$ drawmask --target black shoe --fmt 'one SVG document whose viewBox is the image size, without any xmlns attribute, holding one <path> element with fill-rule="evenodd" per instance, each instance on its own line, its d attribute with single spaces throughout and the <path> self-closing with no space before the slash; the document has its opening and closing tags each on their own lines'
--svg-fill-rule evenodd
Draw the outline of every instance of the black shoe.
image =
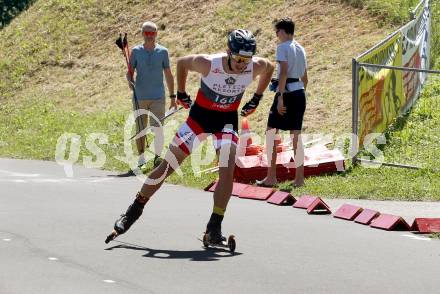
<svg viewBox="0 0 440 294">
<path fill-rule="evenodd" d="M 206 232 L 206 233 L 208 236 L 208 242 L 211 244 L 223 244 L 223 242 L 226 242 L 226 237 L 221 234 L 223 233 L 219 232 Z"/>
<path fill-rule="evenodd" d="M 135 176 L 135 172 L 134 174 L 133 170 L 130 169 L 130 170 L 125 173 L 116 175 L 118 177 L 128 177 Z"/>
<path fill-rule="evenodd" d="M 206 232 L 207 236 L 208 234 L 208 239 L 209 243 L 214 244 L 219 244 L 223 242 L 221 241 L 226 241 L 226 237 L 223 236 L 221 230 L 221 223 L 223 219 L 223 216 L 218 214 L 212 213 L 211 217 L 207 225 Z"/>
<path fill-rule="evenodd" d="M 145 204 L 141 204 L 136 199 L 128 208 L 125 214 L 122 214 L 120 218 L 116 221 L 114 225 L 114 229 L 119 235 L 125 233 L 132 225 L 142 214 L 144 207 Z"/>
</svg>

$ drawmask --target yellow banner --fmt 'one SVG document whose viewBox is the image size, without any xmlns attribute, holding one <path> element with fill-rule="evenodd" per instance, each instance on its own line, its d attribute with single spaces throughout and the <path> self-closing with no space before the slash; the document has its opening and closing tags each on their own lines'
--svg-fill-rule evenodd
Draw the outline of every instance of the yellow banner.
<svg viewBox="0 0 440 294">
<path fill-rule="evenodd" d="M 383 133 L 387 128 L 401 112 L 405 105 L 405 98 L 403 92 L 402 71 L 369 67 L 361 67 L 359 70 L 359 90 L 358 94 L 360 127 L 359 125 L 359 143 L 362 145 L 366 135 L 373 133 Z M 398 33 L 385 43 L 368 54 L 357 60 L 361 63 L 367 63 L 392 66 L 402 66 L 402 38 L 400 33 Z"/>
</svg>

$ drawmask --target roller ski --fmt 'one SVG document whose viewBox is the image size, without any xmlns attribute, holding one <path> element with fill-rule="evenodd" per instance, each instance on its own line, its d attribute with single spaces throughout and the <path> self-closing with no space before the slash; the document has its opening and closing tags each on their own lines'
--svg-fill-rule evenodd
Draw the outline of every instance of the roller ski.
<svg viewBox="0 0 440 294">
<path fill-rule="evenodd" d="M 223 219 L 223 215 L 219 215 L 215 213 L 213 213 L 207 225 L 207 227 L 202 239 L 203 246 L 206 248 L 227 248 L 233 254 L 235 251 L 236 245 L 235 238 L 232 234 L 226 240 L 226 237 L 222 235 L 221 230 L 221 223 Z"/>
<path fill-rule="evenodd" d="M 116 220 L 114 224 L 114 228 L 110 235 L 108 235 L 105 241 L 106 244 L 113 240 L 118 236 L 125 233 L 132 225 L 142 214 L 145 204 L 149 200 L 141 196 L 138 192 L 136 199 L 128 208 L 125 214 L 123 214 Z"/>
<path fill-rule="evenodd" d="M 234 254 L 236 247 L 235 235 L 230 235 L 226 240 L 226 236 L 214 237 L 209 233 L 205 232 L 202 238 L 203 246 L 206 248 L 217 248 L 228 249 L 231 254 Z"/>
</svg>

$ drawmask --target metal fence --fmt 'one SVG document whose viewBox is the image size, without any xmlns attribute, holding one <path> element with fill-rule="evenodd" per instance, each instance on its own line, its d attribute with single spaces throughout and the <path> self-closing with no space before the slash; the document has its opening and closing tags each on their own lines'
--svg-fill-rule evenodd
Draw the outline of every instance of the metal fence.
<svg viewBox="0 0 440 294">
<path fill-rule="evenodd" d="M 428 59 L 423 66 L 416 62 L 419 67 L 398 66 L 386 64 L 362 62 L 367 56 L 373 54 L 395 39 L 401 38 L 400 43 L 400 53 L 396 44 L 397 54 L 402 54 L 402 39 L 406 39 L 403 32 L 409 32 L 409 28 L 414 30 L 416 34 L 423 34 L 426 32 L 420 31 L 422 27 L 421 22 L 424 26 L 424 29 L 430 32 L 430 5 L 429 0 L 422 0 L 410 13 L 410 21 L 406 24 L 388 36 L 376 45 L 352 60 L 352 147 L 351 152 L 353 164 L 367 160 L 358 158 L 358 153 L 362 150 L 363 134 L 359 134 L 360 120 L 359 116 L 360 112 L 360 77 L 361 69 L 365 71 L 371 70 L 375 72 L 386 69 L 400 73 L 402 78 L 404 73 L 409 72 L 431 74 L 435 74 L 440 76 L 440 70 L 429 70 L 429 52 L 430 34 L 427 33 L 427 51 Z M 426 76 L 417 86 L 416 96 L 412 97 L 409 106 L 405 107 L 405 111 L 399 111 L 396 116 L 402 115 L 405 112 L 409 111 L 413 104 L 419 97 L 421 88 L 426 80 Z M 416 169 L 420 167 L 397 163 L 381 163 L 382 165 Z M 402 98 L 404 95 L 404 83 L 403 79 L 399 81 L 401 84 Z M 425 25 L 422 23 L 422 17 L 427 17 L 428 21 Z M 416 84 L 419 81 L 419 76 L 417 76 Z M 400 55 L 401 63 L 403 59 Z M 408 39 L 404 41 L 410 42 Z M 416 50 L 420 50 L 417 46 Z M 383 92 L 378 95 L 383 95 Z M 369 95 L 374 97 L 374 94 Z M 378 98 L 383 100 L 383 97 Z M 421 15 L 424 13 L 428 15 Z M 415 78 L 413 75 L 411 78 Z M 374 161 L 368 161 L 374 163 Z M 413 83 L 413 81 L 408 82 Z"/>
</svg>

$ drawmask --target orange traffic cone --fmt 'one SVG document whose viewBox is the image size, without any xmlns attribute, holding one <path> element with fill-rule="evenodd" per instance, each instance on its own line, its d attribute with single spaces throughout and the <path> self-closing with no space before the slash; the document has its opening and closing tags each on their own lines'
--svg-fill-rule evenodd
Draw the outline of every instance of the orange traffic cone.
<svg viewBox="0 0 440 294">
<path fill-rule="evenodd" d="M 252 144 L 252 139 L 250 135 L 250 132 L 249 123 L 247 119 L 248 118 L 243 118 L 242 121 L 242 126 L 240 135 L 246 138 L 247 138 L 246 142 L 244 146 L 245 147 L 247 147 Z"/>
<path fill-rule="evenodd" d="M 242 121 L 242 126 L 240 135 L 239 154 L 244 154 L 245 156 L 254 155 L 261 153 L 262 149 L 262 147 L 258 145 L 253 144 L 253 141 L 250 132 L 249 122 L 248 122 L 247 118 L 243 118 Z"/>
</svg>

